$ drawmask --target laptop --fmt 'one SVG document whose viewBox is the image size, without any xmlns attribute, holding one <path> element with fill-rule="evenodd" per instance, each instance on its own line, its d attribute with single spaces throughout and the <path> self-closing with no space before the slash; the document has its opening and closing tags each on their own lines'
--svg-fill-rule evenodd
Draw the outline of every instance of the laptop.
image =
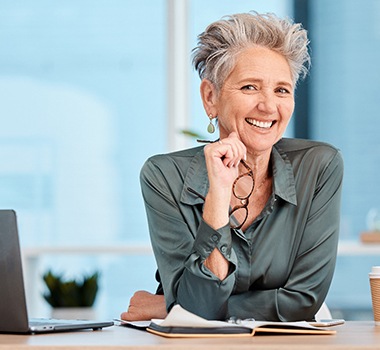
<svg viewBox="0 0 380 350">
<path fill-rule="evenodd" d="M 113 321 L 70 320 L 52 319 L 28 319 L 22 267 L 22 263 L 19 240 L 16 213 L 12 210 L 0 210 L 0 333 L 12 333 L 27 334 L 81 330 L 86 329 L 98 330 L 114 325 Z"/>
</svg>

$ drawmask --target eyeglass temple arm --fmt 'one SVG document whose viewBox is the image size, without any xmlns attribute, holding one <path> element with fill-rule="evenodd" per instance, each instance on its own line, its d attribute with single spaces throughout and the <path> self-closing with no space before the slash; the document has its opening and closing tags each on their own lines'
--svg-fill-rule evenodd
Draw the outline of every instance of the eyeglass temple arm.
<svg viewBox="0 0 380 350">
<path fill-rule="evenodd" d="M 187 187 L 187 190 L 192 193 L 194 194 L 205 201 L 205 197 L 204 196 L 200 194 L 196 191 L 193 189 L 189 187 Z"/>
</svg>

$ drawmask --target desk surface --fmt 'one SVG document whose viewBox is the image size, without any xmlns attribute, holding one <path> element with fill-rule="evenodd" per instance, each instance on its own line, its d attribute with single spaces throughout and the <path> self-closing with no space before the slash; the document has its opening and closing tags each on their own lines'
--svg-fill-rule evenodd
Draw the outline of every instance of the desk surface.
<svg viewBox="0 0 380 350">
<path fill-rule="evenodd" d="M 118 326 L 106 328 L 101 331 L 88 331 L 27 336 L 23 335 L 12 335 L 0 334 L 0 350 L 21 349 L 31 348 L 35 350 L 39 349 L 44 350 L 49 349 L 53 350 L 70 349 L 87 350 L 95 348 L 107 350 L 124 349 L 124 350 L 149 349 L 169 350 L 182 349 L 186 350 L 195 349 L 216 349 L 221 350 L 226 349 L 230 350 L 235 349 L 276 350 L 280 349 L 293 350 L 301 349 L 316 350 L 326 349 L 330 350 L 339 349 L 380 349 L 380 326 L 375 326 L 373 322 L 362 322 L 352 321 L 340 326 L 333 327 L 337 330 L 337 335 L 261 335 L 245 338 L 222 338 L 168 339 L 142 331 Z"/>
</svg>

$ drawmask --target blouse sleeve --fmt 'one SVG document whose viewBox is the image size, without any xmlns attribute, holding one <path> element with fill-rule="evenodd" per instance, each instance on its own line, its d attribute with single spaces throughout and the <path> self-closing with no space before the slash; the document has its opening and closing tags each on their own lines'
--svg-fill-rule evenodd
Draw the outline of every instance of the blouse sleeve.
<svg viewBox="0 0 380 350">
<path fill-rule="evenodd" d="M 210 319 L 225 318 L 227 307 L 227 301 L 232 291 L 234 284 L 234 276 L 233 272 L 236 265 L 236 257 L 231 248 L 232 243 L 229 225 L 216 230 L 207 225 L 201 218 L 196 225 L 194 216 L 192 222 L 188 222 L 179 201 L 183 183 L 174 166 L 166 160 L 164 165 L 157 163 L 154 159 L 150 159 L 143 166 L 140 177 L 143 196 L 145 204 L 151 241 L 163 287 L 168 311 L 176 302 L 191 312 Z M 228 277 L 221 281 L 202 264 L 215 247 L 231 262 L 231 272 Z M 160 170 L 165 167 L 165 174 Z"/>
</svg>

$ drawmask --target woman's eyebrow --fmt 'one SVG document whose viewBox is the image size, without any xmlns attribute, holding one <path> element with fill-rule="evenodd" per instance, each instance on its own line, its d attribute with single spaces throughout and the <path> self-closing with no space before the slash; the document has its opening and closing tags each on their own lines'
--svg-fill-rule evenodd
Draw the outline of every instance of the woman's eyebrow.
<svg viewBox="0 0 380 350">
<path fill-rule="evenodd" d="M 238 84 L 257 83 L 264 83 L 264 79 L 259 78 L 255 78 L 251 77 L 253 78 L 246 78 L 242 79 L 237 82 Z M 293 83 L 286 80 L 280 80 L 276 82 L 275 81 L 275 85 L 287 86 L 293 88 Z"/>
</svg>

